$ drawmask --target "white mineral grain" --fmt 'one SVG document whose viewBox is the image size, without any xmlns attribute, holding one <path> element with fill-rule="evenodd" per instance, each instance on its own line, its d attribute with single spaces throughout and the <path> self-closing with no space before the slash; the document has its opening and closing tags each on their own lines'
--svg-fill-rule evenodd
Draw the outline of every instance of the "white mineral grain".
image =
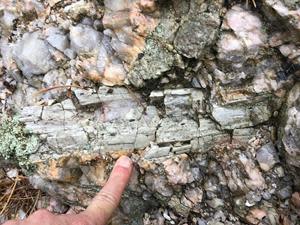
<svg viewBox="0 0 300 225">
<path fill-rule="evenodd" d="M 92 54 L 93 51 L 97 51 L 102 39 L 102 34 L 92 28 L 92 27 L 85 25 L 80 24 L 76 26 L 72 26 L 70 29 L 70 34 L 71 48 L 79 54 Z"/>
<path fill-rule="evenodd" d="M 28 33 L 24 34 L 23 38 L 18 41 L 13 47 L 13 56 L 18 66 L 26 77 L 30 77 L 33 75 L 46 74 L 48 71 L 57 67 L 56 62 L 52 58 L 49 48 L 45 41 L 40 38 L 38 31 L 33 33 Z"/>
</svg>

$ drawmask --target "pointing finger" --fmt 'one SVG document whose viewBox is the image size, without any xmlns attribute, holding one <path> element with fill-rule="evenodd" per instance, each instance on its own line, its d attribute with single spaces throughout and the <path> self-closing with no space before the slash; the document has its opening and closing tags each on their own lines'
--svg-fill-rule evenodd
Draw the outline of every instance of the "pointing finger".
<svg viewBox="0 0 300 225">
<path fill-rule="evenodd" d="M 82 214 L 88 217 L 96 224 L 99 225 L 105 224 L 118 206 L 123 192 L 127 185 L 129 181 L 133 167 L 132 162 L 127 156 L 121 156 L 117 161 L 107 182 L 100 192 L 96 196 L 92 201 L 88 208 Z"/>
</svg>

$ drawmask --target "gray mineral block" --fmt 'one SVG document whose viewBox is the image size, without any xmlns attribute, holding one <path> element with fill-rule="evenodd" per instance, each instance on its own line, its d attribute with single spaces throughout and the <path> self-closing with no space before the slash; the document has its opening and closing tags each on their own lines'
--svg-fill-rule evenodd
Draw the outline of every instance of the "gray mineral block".
<svg viewBox="0 0 300 225">
<path fill-rule="evenodd" d="M 273 144 L 274 143 L 268 143 L 260 148 L 257 152 L 256 154 L 256 158 L 262 170 L 267 171 L 271 170 L 274 166 L 275 164 L 279 162 L 279 160 L 277 152 Z"/>
<path fill-rule="evenodd" d="M 22 39 L 16 42 L 13 48 L 13 56 L 18 66 L 25 76 L 28 77 L 35 75 L 44 74 L 48 72 L 48 71 L 57 67 L 56 62 L 52 58 L 49 48 L 50 46 L 43 40 L 39 38 L 39 32 L 35 32 L 33 33 L 25 33 Z"/>
</svg>

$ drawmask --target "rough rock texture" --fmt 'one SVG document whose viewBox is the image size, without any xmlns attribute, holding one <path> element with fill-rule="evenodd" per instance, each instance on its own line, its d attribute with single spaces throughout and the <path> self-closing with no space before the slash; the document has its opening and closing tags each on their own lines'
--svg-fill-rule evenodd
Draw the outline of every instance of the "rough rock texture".
<svg viewBox="0 0 300 225">
<path fill-rule="evenodd" d="M 47 46 L 45 41 L 39 39 L 38 33 L 26 33 L 21 40 L 16 43 L 13 48 L 13 56 L 18 66 L 22 72 L 24 76 L 28 76 L 41 74 L 45 74 L 50 70 L 56 67 L 55 63 L 52 58 L 49 50 L 50 46 Z"/>
<path fill-rule="evenodd" d="M 299 108 L 300 102 L 299 104 L 300 98 L 300 87 L 299 83 L 293 87 L 288 96 L 286 110 L 286 121 L 283 133 L 282 139 L 285 150 L 285 154 L 287 158 L 288 163 L 296 176 L 297 182 L 294 183 L 298 186 L 300 185 L 299 181 L 300 181 L 299 173 L 300 165 L 299 161 L 300 139 L 300 115 Z"/>
<path fill-rule="evenodd" d="M 257 151 L 256 158 L 262 170 L 267 171 L 268 171 L 273 168 L 274 165 L 279 162 L 278 156 L 275 149 L 273 144 L 271 143 L 265 144 L 267 145 L 262 146 L 262 148 Z"/>
<path fill-rule="evenodd" d="M 58 0 L 38 1 L 15 1 L 5 0 L 0 2 L 0 116 L 4 118 L 4 112 L 15 119 L 9 120 L 7 114 L 0 127 L 0 154 L 7 158 L 16 158 L 19 164 L 28 174 L 33 185 L 68 204 L 85 207 L 107 179 L 115 160 L 122 155 L 129 155 L 135 163 L 133 176 L 112 224 L 267 224 L 297 224 L 299 220 L 300 156 L 299 70 L 300 66 L 299 1 L 277 0 L 248 1 L 194 0 L 170 0 L 160 1 L 148 0 L 62 1 Z"/>
</svg>

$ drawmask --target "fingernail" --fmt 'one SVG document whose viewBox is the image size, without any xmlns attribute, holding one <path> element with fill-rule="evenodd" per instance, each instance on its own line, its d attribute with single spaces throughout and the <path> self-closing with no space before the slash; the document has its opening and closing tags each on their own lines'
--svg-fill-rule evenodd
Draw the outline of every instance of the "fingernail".
<svg viewBox="0 0 300 225">
<path fill-rule="evenodd" d="M 121 156 L 117 161 L 117 165 L 121 166 L 125 168 L 130 168 L 132 164 L 132 162 L 130 158 L 126 156 Z"/>
</svg>

